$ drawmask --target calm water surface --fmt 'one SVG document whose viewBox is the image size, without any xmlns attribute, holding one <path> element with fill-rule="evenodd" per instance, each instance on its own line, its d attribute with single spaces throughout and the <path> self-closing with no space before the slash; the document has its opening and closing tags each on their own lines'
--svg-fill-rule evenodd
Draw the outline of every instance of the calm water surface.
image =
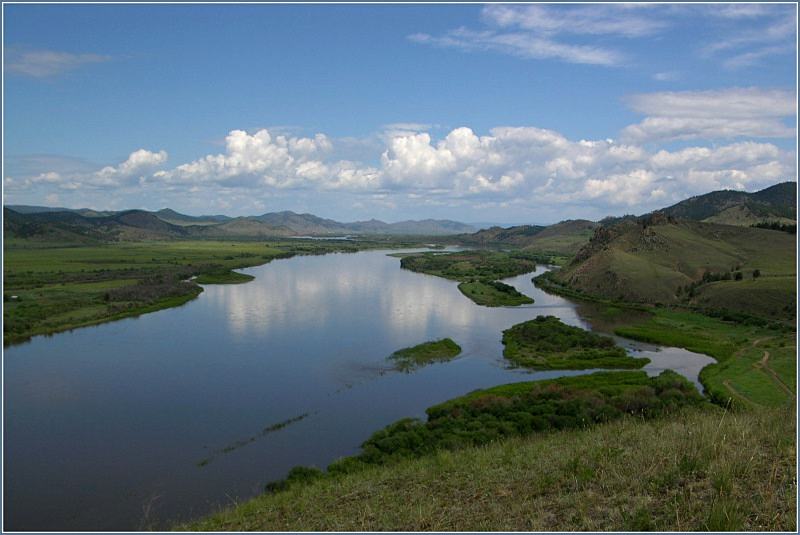
<svg viewBox="0 0 800 535">
<path fill-rule="evenodd" d="M 499 384 L 587 372 L 528 372 L 508 368 L 502 358 L 501 330 L 541 314 L 555 315 L 568 324 L 605 331 L 612 329 L 595 308 L 545 293 L 533 287 L 530 274 L 505 280 L 534 299 L 536 304 L 513 308 L 478 307 L 460 293 L 455 282 L 399 269 L 399 259 L 387 256 L 385 250 L 292 258 L 245 270 L 257 279 L 242 285 L 207 286 L 199 298 L 181 307 L 47 337 L 6 349 L 4 361 L 5 452 L 5 530 L 123 530 L 166 527 L 258 494 L 266 482 L 284 477 L 291 467 L 300 464 L 324 467 L 336 458 L 357 453 L 362 442 L 378 429 L 404 416 L 424 417 L 424 408 L 470 391 Z M 464 349 L 459 359 L 406 374 L 387 370 L 386 357 L 397 349 L 444 337 L 451 337 Z M 680 349 L 658 347 L 617 339 L 633 353 L 651 358 L 648 374 L 671 368 L 696 381 L 699 370 L 713 359 Z M 264 436 L 263 428 L 307 413 L 307 418 Z"/>
</svg>

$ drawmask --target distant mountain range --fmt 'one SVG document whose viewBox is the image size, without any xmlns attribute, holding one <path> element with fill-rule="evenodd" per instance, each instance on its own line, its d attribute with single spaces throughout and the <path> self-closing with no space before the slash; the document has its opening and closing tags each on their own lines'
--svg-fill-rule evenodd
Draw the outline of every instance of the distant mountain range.
<svg viewBox="0 0 800 535">
<path fill-rule="evenodd" d="M 477 231 L 474 226 L 449 220 L 404 221 L 393 223 L 374 220 L 345 223 L 312 215 L 285 211 L 247 217 L 231 217 L 223 215 L 188 216 L 167 208 L 158 211 L 130 210 L 117 212 L 18 205 L 4 207 L 5 236 L 53 241 L 76 242 L 170 238 L 265 238 L 303 236 L 380 235 L 451 236 L 466 245 L 505 245 L 573 256 L 588 242 L 598 228 L 639 221 L 638 217 L 607 218 L 599 222 L 584 220 L 568 220 L 550 226 L 522 225 L 505 228 L 497 226 Z M 796 219 L 796 182 L 785 182 L 754 193 L 727 190 L 717 191 L 687 199 L 657 212 L 670 219 L 743 226 L 766 222 L 793 223 Z"/>
<path fill-rule="evenodd" d="M 20 205 L 4 206 L 5 232 L 7 237 L 32 238 L 42 240 L 86 243 L 100 241 L 170 238 L 216 238 L 250 237 L 257 238 L 304 236 L 371 235 L 416 235 L 439 236 L 475 232 L 475 227 L 454 221 L 431 219 L 390 223 L 377 220 L 343 223 L 309 214 L 299 214 L 288 211 L 264 214 L 259 216 L 233 218 L 222 215 L 190 216 L 168 209 L 151 212 L 140 210 L 129 210 L 116 212 Z"/>
</svg>

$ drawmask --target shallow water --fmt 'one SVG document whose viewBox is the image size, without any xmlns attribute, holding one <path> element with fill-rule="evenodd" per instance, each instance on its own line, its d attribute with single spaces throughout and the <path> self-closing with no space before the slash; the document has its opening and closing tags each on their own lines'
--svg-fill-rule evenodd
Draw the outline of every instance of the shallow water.
<svg viewBox="0 0 800 535">
<path fill-rule="evenodd" d="M 126 530 L 168 526 L 173 522 L 190 519 L 258 494 L 266 482 L 284 477 L 291 466 L 302 464 L 324 467 L 336 458 L 358 452 L 358 446 L 378 429 L 404 416 L 424 417 L 424 408 L 470 391 L 503 383 L 590 372 L 528 372 L 508 368 L 502 357 L 501 330 L 541 314 L 555 315 L 568 324 L 605 331 L 613 327 L 595 307 L 544 293 L 533 286 L 530 274 L 505 280 L 536 300 L 534 304 L 513 308 L 478 307 L 460 293 L 455 282 L 399 269 L 400 261 L 380 250 L 349 254 L 297 257 L 243 270 L 257 278 L 243 285 L 207 286 L 199 298 L 183 306 L 112 323 L 41 338 L 4 350 L 5 440 L 5 530 Z M 396 350 L 441 337 L 452 337 L 464 350 L 458 359 L 407 374 L 387 370 L 386 357 Z M 617 339 L 633 353 L 653 359 L 645 369 L 651 375 L 671 367 L 696 382 L 698 370 L 714 360 L 682 349 L 658 347 Z M 304 419 L 263 435 L 264 428 L 306 414 Z"/>
</svg>

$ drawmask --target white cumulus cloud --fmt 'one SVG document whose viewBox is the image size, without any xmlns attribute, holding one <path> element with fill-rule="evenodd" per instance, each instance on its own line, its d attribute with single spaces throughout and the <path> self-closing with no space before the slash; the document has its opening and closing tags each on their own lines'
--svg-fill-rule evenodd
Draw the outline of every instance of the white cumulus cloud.
<svg viewBox="0 0 800 535">
<path fill-rule="evenodd" d="M 593 213 L 644 212 L 694 195 L 720 189 L 755 189 L 796 177 L 795 153 L 766 142 L 743 140 L 721 145 L 701 144 L 670 150 L 624 139 L 573 140 L 556 131 L 530 126 L 501 126 L 482 135 L 463 125 L 436 139 L 428 132 L 399 129 L 384 139 L 385 145 L 372 164 L 336 158 L 336 141 L 321 133 L 311 137 L 287 137 L 260 130 L 252 134 L 238 129 L 227 134 L 225 151 L 167 169 L 156 170 L 166 162 L 166 152 L 135 151 L 122 163 L 82 175 L 47 169 L 23 178 L 6 178 L 6 187 L 15 192 L 35 188 L 45 192 L 134 186 L 140 190 L 188 196 L 193 199 L 241 199 L 236 206 L 255 206 L 274 195 L 306 195 L 332 199 L 349 198 L 354 206 L 371 206 L 378 210 L 409 203 L 429 206 L 514 207 L 558 213 L 559 207 L 578 206 Z M 709 95 L 660 94 L 655 98 L 640 97 L 634 102 L 638 109 L 661 113 L 671 109 L 683 115 L 697 114 L 700 119 L 712 119 L 720 109 Z M 764 104 L 763 95 L 748 90 L 732 92 L 742 98 L 731 104 L 728 120 L 749 120 L 754 102 Z M 785 103 L 773 103 L 775 118 L 793 109 Z"/>
</svg>

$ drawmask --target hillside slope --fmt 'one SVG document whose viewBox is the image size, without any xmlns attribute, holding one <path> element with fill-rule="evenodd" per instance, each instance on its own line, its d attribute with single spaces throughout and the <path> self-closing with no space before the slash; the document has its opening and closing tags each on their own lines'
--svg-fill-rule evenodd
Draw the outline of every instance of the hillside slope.
<svg viewBox="0 0 800 535">
<path fill-rule="evenodd" d="M 564 431 L 506 440 L 483 447 L 449 451 L 296 486 L 275 494 L 266 494 L 181 529 L 205 531 L 329 531 L 405 530 L 410 531 L 566 531 L 577 530 L 655 531 L 795 530 L 796 473 L 794 452 L 795 416 L 790 408 L 724 414 L 722 410 L 691 410 L 666 418 L 646 421 L 633 417 L 583 430 Z"/>
<path fill-rule="evenodd" d="M 589 243 L 579 251 L 572 263 L 554 275 L 555 280 L 590 295 L 622 301 L 670 304 L 689 304 L 718 309 L 727 309 L 762 316 L 786 319 L 794 316 L 795 292 L 795 236 L 779 231 L 688 221 L 677 221 L 658 215 L 635 222 L 627 221 L 597 230 Z M 754 280 L 755 269 L 760 276 Z"/>
<path fill-rule="evenodd" d="M 588 242 L 598 224 L 587 220 L 567 220 L 549 226 L 531 225 L 521 225 L 504 228 L 500 227 L 493 227 L 481 230 L 472 234 L 458 236 L 459 241 L 465 245 L 486 246 L 500 246 L 522 248 L 531 252 L 557 254 L 570 256 L 576 253 L 578 249 Z"/>
<path fill-rule="evenodd" d="M 138 210 L 116 212 L 111 215 L 99 215 L 85 216 L 75 211 L 50 212 L 46 211 L 33 212 L 22 214 L 8 208 L 4 208 L 4 235 L 6 239 L 27 239 L 40 242 L 61 243 L 79 243 L 86 244 L 124 240 L 140 240 L 185 237 L 189 234 L 184 228 L 165 222 L 149 212 Z"/>
<path fill-rule="evenodd" d="M 754 193 L 730 190 L 715 191 L 704 195 L 693 197 L 661 210 L 665 215 L 675 218 L 743 226 L 749 226 L 756 223 L 769 221 L 790 222 L 796 220 L 796 182 L 784 182 Z"/>
<path fill-rule="evenodd" d="M 233 218 L 224 215 L 194 216 L 185 215 L 168 208 L 153 212 L 159 219 L 172 224 L 181 226 L 196 225 L 209 225 L 227 221 Z"/>
</svg>

